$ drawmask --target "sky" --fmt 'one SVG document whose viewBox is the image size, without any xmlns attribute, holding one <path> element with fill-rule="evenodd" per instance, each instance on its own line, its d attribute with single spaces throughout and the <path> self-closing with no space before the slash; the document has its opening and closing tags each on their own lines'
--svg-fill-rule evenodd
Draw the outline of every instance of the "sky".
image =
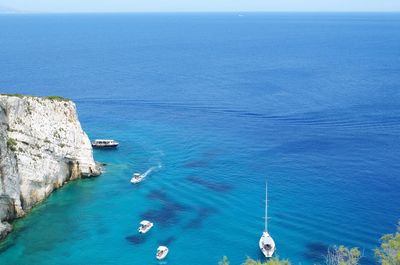
<svg viewBox="0 0 400 265">
<path fill-rule="evenodd" d="M 227 12 L 231 11 L 236 12 L 273 12 L 277 11 L 292 12 L 400 12 L 400 0 L 0 0 L 0 12 L 68 12 Z"/>
</svg>

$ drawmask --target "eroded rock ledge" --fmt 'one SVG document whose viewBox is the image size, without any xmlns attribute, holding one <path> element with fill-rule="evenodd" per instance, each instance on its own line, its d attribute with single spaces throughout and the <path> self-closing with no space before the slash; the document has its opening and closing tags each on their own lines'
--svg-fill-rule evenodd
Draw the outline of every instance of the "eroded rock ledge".
<svg viewBox="0 0 400 265">
<path fill-rule="evenodd" d="M 98 176 L 100 171 L 93 158 L 92 148 L 88 137 L 82 129 L 77 116 L 75 104 L 71 101 L 56 97 L 50 97 L 44 98 L 18 95 L 14 96 L 8 95 L 0 95 L 0 240 L 6 236 L 12 229 L 8 222 L 24 215 L 35 205 L 48 197 L 50 193 L 70 180 L 86 177 Z"/>
</svg>

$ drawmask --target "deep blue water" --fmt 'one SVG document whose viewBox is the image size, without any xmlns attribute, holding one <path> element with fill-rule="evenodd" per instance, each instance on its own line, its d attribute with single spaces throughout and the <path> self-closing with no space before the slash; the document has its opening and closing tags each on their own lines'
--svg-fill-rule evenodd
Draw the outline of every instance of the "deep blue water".
<svg viewBox="0 0 400 265">
<path fill-rule="evenodd" d="M 170 251 L 166 264 L 216 264 L 224 254 L 235 264 L 239 264 L 248 256 L 259 259 L 258 240 L 263 230 L 264 184 L 267 177 L 269 185 L 269 229 L 278 246 L 277 254 L 295 263 L 308 264 L 320 261 L 329 245 L 357 246 L 364 250 L 363 264 L 373 264 L 373 250 L 379 243 L 379 236 L 393 231 L 400 216 L 400 89 L 400 14 L 244 14 L 131 14 L 123 15 L 0 15 L 0 92 L 42 95 L 61 95 L 73 99 L 76 103 L 82 125 L 91 138 L 115 138 L 122 143 L 117 151 L 95 151 L 95 159 L 107 163 L 106 173 L 95 179 L 76 181 L 59 190 L 27 216 L 15 223 L 16 230 L 0 247 L 0 264 L 158 264 L 153 256 L 159 243 L 168 244 Z M 131 173 L 162 163 L 162 168 L 137 187 L 129 183 Z M 143 238 L 136 233 L 138 222 L 144 218 L 154 220 L 155 228 Z"/>
</svg>

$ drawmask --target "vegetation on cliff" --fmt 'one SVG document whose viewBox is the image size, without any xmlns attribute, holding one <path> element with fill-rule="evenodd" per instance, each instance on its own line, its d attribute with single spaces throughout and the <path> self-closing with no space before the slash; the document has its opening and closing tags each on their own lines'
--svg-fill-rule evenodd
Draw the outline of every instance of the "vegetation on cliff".
<svg viewBox="0 0 400 265">
<path fill-rule="evenodd" d="M 58 96 L 37 96 L 27 95 L 15 93 L 16 94 L 0 94 L 0 95 L 7 96 L 22 98 L 28 97 L 33 98 L 39 98 L 48 99 L 54 101 L 70 101 L 70 99 L 64 97 Z"/>
<path fill-rule="evenodd" d="M 254 260 L 248 257 L 247 260 L 241 265 L 290 265 L 292 264 L 288 261 L 290 260 L 281 260 L 277 257 L 272 258 L 265 262 L 262 262 L 258 260 Z M 226 256 L 224 256 L 222 260 L 217 264 L 219 265 L 230 265 L 230 264 Z"/>
<path fill-rule="evenodd" d="M 15 139 L 11 138 L 10 137 L 7 141 L 7 147 L 12 151 L 16 151 L 16 149 L 17 143 Z"/>
<path fill-rule="evenodd" d="M 325 258 L 325 261 L 327 265 L 354 265 L 359 264 L 359 260 L 362 258 L 361 253 L 359 249 L 355 247 L 350 249 L 346 247 L 342 246 L 338 246 L 340 247 L 334 247 L 328 250 L 328 252 Z"/>
<path fill-rule="evenodd" d="M 379 248 L 375 249 L 375 255 L 379 261 L 382 265 L 400 265 L 400 222 L 399 222 L 397 227 L 397 231 L 395 233 L 391 234 L 384 235 L 381 239 L 381 245 Z"/>
</svg>

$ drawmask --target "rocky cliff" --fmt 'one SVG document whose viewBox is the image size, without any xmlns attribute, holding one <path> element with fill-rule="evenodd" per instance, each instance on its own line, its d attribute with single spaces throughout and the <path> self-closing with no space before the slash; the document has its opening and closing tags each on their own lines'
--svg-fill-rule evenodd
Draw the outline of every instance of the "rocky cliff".
<svg viewBox="0 0 400 265">
<path fill-rule="evenodd" d="M 98 176 L 100 172 L 93 159 L 92 148 L 88 137 L 82 129 L 76 113 L 75 104 L 71 101 L 56 97 L 38 98 L 40 97 L 0 95 L 0 239 L 4 238 L 11 230 L 11 226 L 7 222 L 24 215 L 34 206 L 43 200 L 54 190 L 62 186 L 67 181 L 83 177 Z"/>
</svg>

